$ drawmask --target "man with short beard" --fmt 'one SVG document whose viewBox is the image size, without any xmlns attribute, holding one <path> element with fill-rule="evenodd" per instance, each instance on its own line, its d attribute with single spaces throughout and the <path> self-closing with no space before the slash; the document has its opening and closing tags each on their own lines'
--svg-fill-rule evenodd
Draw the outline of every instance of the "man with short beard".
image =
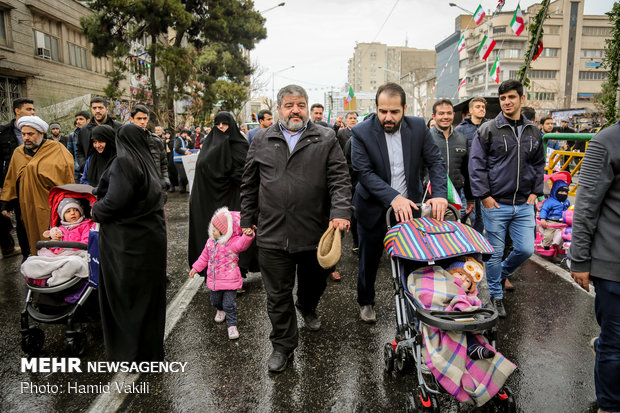
<svg viewBox="0 0 620 413">
<path fill-rule="evenodd" d="M 274 350 L 268 360 L 268 370 L 272 372 L 284 371 L 298 343 L 298 332 L 295 306 L 300 311 L 307 329 L 317 332 L 321 325 L 316 312 L 320 298 L 325 289 L 328 272 L 319 265 L 317 258 L 317 248 L 320 238 L 328 226 L 344 230 L 349 229 L 352 210 L 350 181 L 346 162 L 333 130 L 309 122 L 307 93 L 301 86 L 289 85 L 279 91 L 277 97 L 278 123 L 256 133 L 248 152 L 241 187 L 241 226 L 247 235 L 257 228 L 257 242 L 260 268 L 267 296 L 267 307 L 272 326 L 270 338 Z M 297 277 L 297 303 L 294 302 L 293 292 Z"/>
<path fill-rule="evenodd" d="M 47 123 L 36 116 L 24 116 L 17 121 L 16 126 L 20 128 L 23 144 L 15 149 L 6 176 L 0 199 L 2 203 L 1 208 L 3 216 L 7 216 L 13 204 L 18 202 L 21 213 L 21 218 L 27 234 L 30 254 L 36 254 L 36 242 L 43 239 L 42 233 L 49 228 L 50 218 L 50 212 L 48 196 L 51 188 L 55 186 L 74 183 L 73 173 L 74 169 L 73 158 L 67 149 L 60 143 L 46 138 Z"/>
<path fill-rule="evenodd" d="M 76 151 L 76 157 L 81 173 L 88 157 L 92 152 L 91 138 L 92 130 L 95 126 L 106 124 L 112 127 L 116 132 L 122 125 L 122 124 L 113 120 L 109 114 L 109 108 L 108 101 L 102 97 L 97 96 L 91 99 L 90 106 L 92 117 L 89 123 L 82 127 L 79 133 Z"/>
<path fill-rule="evenodd" d="M 383 240 L 386 233 L 385 215 L 389 207 L 393 208 L 396 220 L 402 222 L 412 219 L 423 196 L 420 172 L 423 163 L 428 168 L 434 196 L 426 202 L 432 209 L 432 216 L 442 221 L 447 207 L 446 170 L 441 154 L 422 118 L 403 116 L 407 109 L 405 92 L 399 84 L 388 83 L 379 87 L 376 94 L 377 114 L 373 114 L 352 129 L 352 166 L 358 177 L 353 204 L 358 225 L 359 259 L 357 296 L 362 322 L 376 323 L 375 302 L 375 282 L 377 270 L 383 253 Z"/>
</svg>

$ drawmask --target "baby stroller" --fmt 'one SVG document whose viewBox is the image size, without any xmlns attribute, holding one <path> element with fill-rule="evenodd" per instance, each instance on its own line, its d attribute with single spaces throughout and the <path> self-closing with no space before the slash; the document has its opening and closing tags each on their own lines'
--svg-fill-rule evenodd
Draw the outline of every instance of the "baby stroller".
<svg viewBox="0 0 620 413">
<path fill-rule="evenodd" d="M 52 324 L 66 324 L 65 343 L 67 352 L 71 355 L 82 355 L 86 346 L 86 335 L 80 328 L 80 323 L 97 317 L 98 311 L 97 299 L 87 301 L 91 294 L 98 288 L 98 225 L 90 230 L 88 244 L 77 242 L 49 241 L 39 241 L 36 245 L 37 249 L 46 248 L 72 248 L 88 251 L 89 258 L 88 262 L 89 272 L 89 278 L 74 277 L 58 285 L 52 286 L 46 286 L 44 280 L 33 280 L 26 278 L 27 292 L 24 309 L 21 314 L 21 346 L 23 351 L 32 357 L 38 355 L 42 350 L 45 339 L 44 331 L 38 327 L 29 325 L 30 318 L 39 323 Z M 68 184 L 51 188 L 49 195 L 49 200 L 51 211 L 56 211 L 61 200 L 66 197 L 79 199 L 83 207 L 85 217 L 90 219 L 90 209 L 96 198 L 92 193 L 93 188 L 89 185 L 73 184 Z M 51 227 L 58 226 L 60 220 L 57 213 L 51 213 Z"/>
<path fill-rule="evenodd" d="M 436 328 L 449 333 L 458 332 L 472 332 L 483 333 L 489 340 L 489 344 L 495 349 L 497 313 L 494 309 L 480 308 L 473 311 L 448 311 L 427 309 L 407 287 L 409 273 L 427 266 L 446 264 L 457 257 L 466 256 L 487 260 L 493 254 L 493 249 L 484 237 L 470 227 L 455 221 L 439 221 L 429 218 L 417 218 L 391 227 L 392 215 L 391 207 L 386 216 L 388 231 L 383 242 L 390 257 L 394 288 L 397 329 L 396 339 L 384 346 L 384 369 L 386 373 L 405 371 L 408 366 L 414 365 L 417 374 L 418 388 L 407 395 L 407 412 L 440 412 L 437 395 L 448 392 L 454 396 L 454 392 L 446 390 L 433 374 L 426 362 L 423 329 L 427 327 Z M 485 406 L 508 412 L 515 411 L 516 407 L 510 391 L 507 387 L 501 385 L 493 390 L 494 395 Z M 459 217 L 456 208 L 449 206 L 454 217 Z M 488 396 L 493 391 L 489 387 Z"/>
<path fill-rule="evenodd" d="M 542 244 L 544 237 L 544 233 L 539 216 L 544 201 L 536 202 L 536 223 L 535 250 L 537 254 L 547 257 L 555 258 L 559 255 L 565 255 L 570 245 L 572 234 L 573 206 L 564 212 L 562 221 L 555 221 L 547 220 L 547 227 L 562 230 L 562 244 L 558 245 L 553 244 L 546 248 Z M 546 197 L 548 197 L 554 182 L 561 180 L 570 186 L 572 178 L 569 172 L 563 171 L 544 176 L 545 183 L 544 190 Z"/>
</svg>

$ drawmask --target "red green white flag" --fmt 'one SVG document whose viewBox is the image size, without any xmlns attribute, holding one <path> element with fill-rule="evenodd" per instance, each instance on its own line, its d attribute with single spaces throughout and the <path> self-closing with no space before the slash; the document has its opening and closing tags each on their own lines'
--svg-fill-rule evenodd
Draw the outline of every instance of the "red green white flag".
<svg viewBox="0 0 620 413">
<path fill-rule="evenodd" d="M 467 80 L 467 79 L 465 76 L 460 83 L 457 91 L 461 91 L 459 90 L 466 84 Z"/>
<path fill-rule="evenodd" d="M 499 84 L 500 82 L 500 64 L 499 59 L 497 56 L 489 74 L 492 80 Z"/>
<path fill-rule="evenodd" d="M 518 36 L 523 32 L 525 26 L 523 16 L 519 5 L 518 4 L 514 14 L 510 25 L 515 34 Z"/>
<path fill-rule="evenodd" d="M 480 45 L 477 51 L 480 55 L 483 60 L 487 59 L 494 48 L 496 44 L 496 41 L 489 38 L 485 35 L 482 40 Z"/>
<path fill-rule="evenodd" d="M 347 104 L 352 100 L 354 96 L 354 92 L 351 86 L 350 86 L 348 94 L 345 99 L 345 104 Z"/>
<path fill-rule="evenodd" d="M 446 198 L 449 204 L 453 206 L 459 211 L 462 207 L 462 201 L 459 194 L 448 175 L 447 177 L 447 196 Z M 427 185 L 427 192 L 432 195 L 432 190 L 430 180 Z"/>
<path fill-rule="evenodd" d="M 481 5 L 479 5 L 474 14 L 473 17 L 477 25 L 478 25 L 481 23 L 485 16 L 485 12 Z"/>
<path fill-rule="evenodd" d="M 459 53 L 465 48 L 466 44 L 466 43 L 465 39 L 464 34 L 459 41 L 459 46 L 458 51 Z"/>
</svg>

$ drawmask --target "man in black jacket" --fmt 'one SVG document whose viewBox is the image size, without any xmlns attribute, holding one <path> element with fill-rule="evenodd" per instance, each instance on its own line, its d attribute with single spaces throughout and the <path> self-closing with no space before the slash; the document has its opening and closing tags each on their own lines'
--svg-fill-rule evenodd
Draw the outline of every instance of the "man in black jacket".
<svg viewBox="0 0 620 413">
<path fill-rule="evenodd" d="M 113 120 L 109 115 L 109 107 L 108 102 L 105 98 L 97 96 L 91 99 L 90 106 L 92 117 L 89 123 L 80 130 L 76 147 L 76 156 L 80 172 L 82 172 L 87 158 L 91 153 L 92 143 L 91 145 L 90 139 L 92 135 L 92 129 L 96 126 L 106 124 L 114 128 L 116 132 L 122 125 L 122 124 Z"/>
<path fill-rule="evenodd" d="M 571 274 L 574 280 L 585 290 L 589 292 L 589 281 L 592 280 L 596 291 L 595 308 L 596 319 L 601 329 L 599 337 L 594 339 L 592 343 L 596 352 L 594 379 L 599 411 L 612 412 L 620 411 L 620 273 L 620 256 L 617 249 L 620 244 L 620 220 L 618 214 L 620 210 L 620 174 L 617 169 L 620 162 L 620 121 L 614 125 L 603 130 L 590 140 L 581 168 L 573 221 L 571 245 L 569 251 Z"/>
<path fill-rule="evenodd" d="M 267 296 L 267 307 L 272 326 L 270 337 L 273 349 L 268 361 L 269 372 L 280 372 L 285 369 L 298 343 L 298 335 L 295 306 L 299 309 L 307 328 L 313 331 L 321 329 L 316 310 L 321 296 L 325 290 L 328 272 L 319 265 L 317 259 L 317 246 L 322 234 L 329 226 L 344 230 L 349 229 L 352 210 L 350 180 L 345 158 L 332 130 L 309 122 L 307 93 L 301 86 L 289 85 L 281 89 L 277 94 L 278 123 L 259 131 L 254 138 L 248 152 L 241 187 L 241 223 L 244 233 L 249 234 L 257 227 L 257 245 L 259 249 L 259 264 Z M 296 277 L 298 286 L 296 304 L 292 295 Z"/>
<path fill-rule="evenodd" d="M 16 127 L 16 123 L 19 118 L 25 116 L 31 116 L 35 114 L 33 100 L 25 98 L 18 98 L 13 101 L 13 110 L 15 118 L 7 124 L 0 126 L 0 148 L 1 152 L 0 179 L 0 189 L 4 184 L 4 182 L 14 150 L 23 143 L 20 130 Z M 2 215 L 0 218 L 0 246 L 3 257 L 8 257 L 19 253 L 19 249 L 14 247 L 14 241 L 10 231 L 13 229 L 11 221 L 8 217 Z M 19 244 L 25 260 L 29 253 L 29 246 L 25 229 L 21 220 L 21 212 L 17 202 L 13 207 L 16 220 L 16 228 Z"/>
</svg>

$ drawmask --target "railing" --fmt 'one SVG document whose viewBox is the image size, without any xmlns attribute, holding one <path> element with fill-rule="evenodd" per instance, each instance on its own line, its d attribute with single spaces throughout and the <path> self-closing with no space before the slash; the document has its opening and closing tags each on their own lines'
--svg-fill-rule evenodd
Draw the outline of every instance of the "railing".
<svg viewBox="0 0 620 413">
<path fill-rule="evenodd" d="M 543 144 L 547 147 L 548 140 L 561 140 L 582 141 L 586 141 L 584 152 L 575 152 L 571 150 L 554 150 L 549 157 L 549 162 L 545 169 L 546 174 L 550 174 L 554 172 L 556 166 L 561 165 L 559 171 L 568 171 L 571 175 L 572 182 L 574 182 L 573 178 L 579 171 L 581 167 L 585 150 L 587 148 L 589 141 L 595 134 L 593 133 L 550 133 L 543 136 Z M 575 183 L 570 188 L 569 195 L 575 196 L 577 191 L 578 183 Z M 577 162 L 575 166 L 571 169 L 573 161 Z"/>
</svg>

